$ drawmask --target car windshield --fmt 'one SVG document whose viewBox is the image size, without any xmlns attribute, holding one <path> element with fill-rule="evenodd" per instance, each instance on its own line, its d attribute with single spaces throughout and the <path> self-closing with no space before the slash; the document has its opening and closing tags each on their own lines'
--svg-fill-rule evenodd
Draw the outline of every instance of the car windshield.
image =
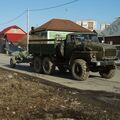
<svg viewBox="0 0 120 120">
<path fill-rule="evenodd" d="M 91 41 L 98 42 L 98 40 L 97 35 L 93 34 L 78 34 L 80 35 L 76 35 L 76 40 L 81 41 Z"/>
</svg>

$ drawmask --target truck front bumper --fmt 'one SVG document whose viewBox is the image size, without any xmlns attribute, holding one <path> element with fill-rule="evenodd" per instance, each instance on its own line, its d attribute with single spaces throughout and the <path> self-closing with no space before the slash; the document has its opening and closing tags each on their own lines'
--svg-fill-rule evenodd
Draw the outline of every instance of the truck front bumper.
<svg viewBox="0 0 120 120">
<path fill-rule="evenodd" d="M 115 61 L 115 65 L 120 66 L 120 60 L 116 60 L 118 61 Z"/>
<path fill-rule="evenodd" d="M 120 66 L 120 60 L 115 60 L 113 61 L 92 61 L 92 65 L 99 66 L 107 66 L 111 65 L 116 66 Z"/>
</svg>

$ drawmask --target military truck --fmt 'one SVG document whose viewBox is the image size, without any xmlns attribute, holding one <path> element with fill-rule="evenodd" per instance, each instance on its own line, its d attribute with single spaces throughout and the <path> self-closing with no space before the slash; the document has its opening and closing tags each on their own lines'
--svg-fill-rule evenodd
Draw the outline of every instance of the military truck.
<svg viewBox="0 0 120 120">
<path fill-rule="evenodd" d="M 51 74 L 54 72 L 56 65 L 57 67 L 61 73 L 69 70 L 72 74 L 74 78 L 81 81 L 85 80 L 89 77 L 89 73 L 90 71 L 95 72 L 99 72 L 101 76 L 101 77 L 106 78 L 108 79 L 113 77 L 115 73 L 116 67 L 116 66 L 120 64 L 120 63 L 117 57 L 117 50 L 115 46 L 103 43 L 99 43 L 98 39 L 96 34 L 92 33 L 72 33 L 67 35 L 65 40 L 57 39 L 48 39 L 50 40 L 44 39 L 34 39 L 34 33 L 32 33 L 30 38 L 29 45 L 29 53 L 33 55 L 33 58 L 31 64 L 35 72 L 40 73 Z"/>
</svg>

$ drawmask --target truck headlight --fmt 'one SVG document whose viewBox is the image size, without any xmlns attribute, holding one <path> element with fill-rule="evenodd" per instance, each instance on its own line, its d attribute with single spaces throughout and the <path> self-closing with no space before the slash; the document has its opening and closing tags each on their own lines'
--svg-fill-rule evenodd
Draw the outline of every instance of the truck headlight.
<svg viewBox="0 0 120 120">
<path fill-rule="evenodd" d="M 96 59 L 96 53 L 93 53 L 90 55 L 91 59 Z"/>
<path fill-rule="evenodd" d="M 93 53 L 92 58 L 96 58 L 96 54 L 94 54 Z"/>
</svg>

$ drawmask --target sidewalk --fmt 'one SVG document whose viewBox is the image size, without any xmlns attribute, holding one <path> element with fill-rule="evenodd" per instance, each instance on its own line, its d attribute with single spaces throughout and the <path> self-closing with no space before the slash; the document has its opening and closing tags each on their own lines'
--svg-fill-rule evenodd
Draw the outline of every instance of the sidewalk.
<svg viewBox="0 0 120 120">
<path fill-rule="evenodd" d="M 9 60 L 10 56 L 5 54 L 0 53 L 0 65 L 8 65 L 9 64 Z"/>
</svg>

